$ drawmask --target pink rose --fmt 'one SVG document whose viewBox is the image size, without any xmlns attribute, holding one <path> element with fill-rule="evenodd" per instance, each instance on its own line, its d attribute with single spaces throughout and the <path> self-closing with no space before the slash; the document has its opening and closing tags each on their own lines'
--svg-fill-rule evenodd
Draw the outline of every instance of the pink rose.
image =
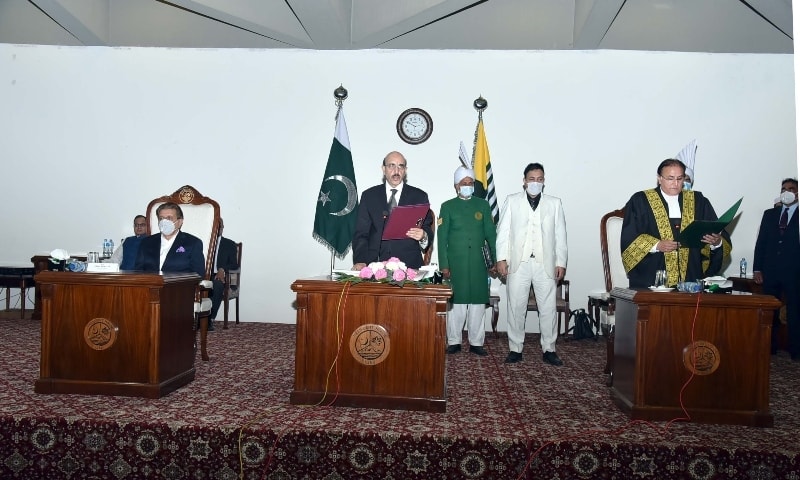
<svg viewBox="0 0 800 480">
<path fill-rule="evenodd" d="M 365 279 L 369 279 L 371 278 L 373 273 L 371 269 L 370 268 L 365 266 L 365 267 L 361 269 L 359 273 L 359 277 Z"/>
<path fill-rule="evenodd" d="M 402 270 L 394 270 L 393 273 L 393 280 L 396 281 L 401 281 L 406 279 L 406 274 L 407 273 Z"/>
<path fill-rule="evenodd" d="M 406 272 L 407 279 L 413 280 L 414 279 L 415 279 L 418 273 L 416 270 L 409 268 Z"/>
<path fill-rule="evenodd" d="M 386 270 L 382 268 L 374 272 L 374 278 L 377 280 L 381 280 L 387 278 L 388 275 Z"/>
</svg>

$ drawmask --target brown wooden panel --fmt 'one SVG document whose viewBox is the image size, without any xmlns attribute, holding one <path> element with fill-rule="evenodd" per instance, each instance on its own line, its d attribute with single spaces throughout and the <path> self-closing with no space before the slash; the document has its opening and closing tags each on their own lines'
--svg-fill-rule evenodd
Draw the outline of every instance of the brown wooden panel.
<svg viewBox="0 0 800 480">
<path fill-rule="evenodd" d="M 667 420 L 684 417 L 684 407 L 694 421 L 704 423 L 727 423 L 760 426 L 772 426 L 773 418 L 769 410 L 769 381 L 770 339 L 773 310 L 781 305 L 773 297 L 758 295 L 727 295 L 664 293 L 615 289 L 616 314 L 613 394 L 617 403 L 631 413 L 632 419 Z M 684 361 L 685 348 L 702 342 L 698 357 L 687 365 Z"/>
<path fill-rule="evenodd" d="M 42 272 L 35 277 L 42 291 L 42 336 L 40 377 L 34 389 L 39 393 L 75 393 L 142 396 L 156 398 L 194 380 L 194 355 L 193 302 L 198 276 L 194 274 L 159 274 Z"/>
<path fill-rule="evenodd" d="M 346 288 L 344 284 L 323 279 L 310 279 L 296 281 L 291 288 L 297 292 L 297 333 L 295 387 L 290 400 L 294 403 L 317 403 L 325 397 L 324 403 L 337 399 L 335 404 L 384 408 L 400 408 L 444 411 L 446 396 L 444 365 L 444 352 L 446 341 L 445 320 L 447 301 L 451 294 L 449 287 L 435 286 L 420 288 L 408 285 L 402 288 L 390 285 L 363 283 Z M 376 325 L 385 329 L 389 352 L 379 364 L 365 364 L 359 355 L 351 353 L 350 340 L 366 325 Z"/>
</svg>

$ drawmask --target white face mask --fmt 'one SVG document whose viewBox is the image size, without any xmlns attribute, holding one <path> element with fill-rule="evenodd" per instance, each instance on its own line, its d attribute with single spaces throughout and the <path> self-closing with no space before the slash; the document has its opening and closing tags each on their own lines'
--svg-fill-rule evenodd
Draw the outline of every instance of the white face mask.
<svg viewBox="0 0 800 480">
<path fill-rule="evenodd" d="M 794 193 L 790 191 L 785 191 L 781 193 L 780 197 L 779 197 L 781 202 L 785 205 L 787 205 L 791 204 L 795 201 L 796 197 Z"/>
<path fill-rule="evenodd" d="M 539 195 L 542 191 L 544 186 L 544 184 L 539 182 L 531 182 L 526 184 L 526 189 L 527 193 L 533 196 Z"/>
<path fill-rule="evenodd" d="M 175 223 L 167 219 L 161 219 L 158 224 L 160 232 L 164 235 L 168 236 L 175 232 Z"/>
<path fill-rule="evenodd" d="M 459 186 L 459 195 L 463 197 L 464 198 L 469 198 L 473 195 L 474 191 L 474 186 L 470 185 L 461 185 L 463 186 Z"/>
</svg>

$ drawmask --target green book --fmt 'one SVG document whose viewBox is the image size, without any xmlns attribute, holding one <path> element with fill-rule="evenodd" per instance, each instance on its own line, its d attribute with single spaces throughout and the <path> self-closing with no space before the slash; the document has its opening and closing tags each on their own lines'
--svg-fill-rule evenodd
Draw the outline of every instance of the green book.
<svg viewBox="0 0 800 480">
<path fill-rule="evenodd" d="M 705 245 L 702 241 L 703 236 L 709 234 L 720 233 L 734 218 L 743 199 L 743 196 L 729 208 L 719 219 L 714 221 L 706 220 L 696 220 L 679 233 L 677 240 L 682 246 L 693 248 L 700 248 Z"/>
</svg>

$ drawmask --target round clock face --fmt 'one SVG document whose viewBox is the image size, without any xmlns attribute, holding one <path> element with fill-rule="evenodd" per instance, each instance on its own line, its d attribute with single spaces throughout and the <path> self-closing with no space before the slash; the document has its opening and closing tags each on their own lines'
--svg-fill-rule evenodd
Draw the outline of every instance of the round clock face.
<svg viewBox="0 0 800 480">
<path fill-rule="evenodd" d="M 398 134 L 402 140 L 410 144 L 418 144 L 427 140 L 431 135 L 433 128 L 433 123 L 429 114 L 423 110 L 418 108 L 412 108 L 403 112 L 399 117 L 397 123 L 397 130 Z"/>
</svg>

